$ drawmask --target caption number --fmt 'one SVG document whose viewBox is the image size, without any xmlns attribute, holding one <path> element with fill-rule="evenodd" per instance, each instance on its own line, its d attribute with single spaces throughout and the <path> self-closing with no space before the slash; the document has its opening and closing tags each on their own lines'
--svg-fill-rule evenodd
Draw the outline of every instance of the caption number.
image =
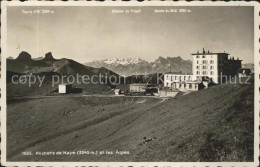
<svg viewBox="0 0 260 167">
<path fill-rule="evenodd" d="M 21 155 L 33 155 L 31 151 L 25 151 L 21 153 L 23 154 Z"/>
</svg>

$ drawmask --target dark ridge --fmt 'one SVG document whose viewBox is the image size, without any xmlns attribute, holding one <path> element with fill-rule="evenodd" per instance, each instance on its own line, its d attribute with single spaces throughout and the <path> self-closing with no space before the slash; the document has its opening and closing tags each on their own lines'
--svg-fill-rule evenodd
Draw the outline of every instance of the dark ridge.
<svg viewBox="0 0 260 167">
<path fill-rule="evenodd" d="M 28 53 L 24 51 L 22 51 L 16 59 L 17 60 L 31 60 L 31 55 Z"/>
<path fill-rule="evenodd" d="M 45 56 L 44 60 L 54 60 L 54 59 L 51 52 L 49 52 L 45 54 Z"/>
</svg>

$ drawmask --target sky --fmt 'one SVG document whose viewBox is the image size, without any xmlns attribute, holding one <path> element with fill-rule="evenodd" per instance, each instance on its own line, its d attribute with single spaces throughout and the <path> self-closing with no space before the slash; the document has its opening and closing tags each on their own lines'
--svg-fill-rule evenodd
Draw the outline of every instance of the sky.
<svg viewBox="0 0 260 167">
<path fill-rule="evenodd" d="M 16 58 L 21 51 L 25 51 L 32 55 L 33 58 L 44 56 L 47 52 L 51 52 L 55 58 L 66 58 L 73 59 L 82 63 L 98 60 L 117 58 L 141 58 L 148 61 L 153 61 L 160 56 L 165 57 L 175 57 L 180 56 L 184 59 L 192 60 L 191 54 L 200 51 L 204 48 L 213 52 L 227 52 L 231 56 L 238 57 L 243 60 L 243 63 L 253 63 L 254 47 L 254 14 L 253 7 L 175 7 L 171 6 L 167 7 L 97 7 L 57 7 L 43 7 L 8 7 L 7 12 L 7 57 L 11 57 Z M 156 13 L 155 10 L 162 10 L 166 11 L 172 9 L 176 10 L 183 9 L 190 10 L 191 12 L 183 12 Z M 128 13 L 113 13 L 114 10 L 126 10 L 136 9 L 136 13 L 132 12 Z M 49 13 L 27 13 L 36 9 L 45 10 L 49 10 Z"/>
</svg>

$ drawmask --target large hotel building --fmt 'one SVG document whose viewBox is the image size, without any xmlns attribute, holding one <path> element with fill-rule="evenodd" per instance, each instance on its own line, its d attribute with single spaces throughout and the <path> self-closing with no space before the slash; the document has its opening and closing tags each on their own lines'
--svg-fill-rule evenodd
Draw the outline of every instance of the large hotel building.
<svg viewBox="0 0 260 167">
<path fill-rule="evenodd" d="M 241 61 L 243 61 L 238 59 L 234 59 L 234 57 L 229 57 L 229 54 L 224 52 L 222 53 L 213 53 L 209 51 L 206 52 L 203 48 L 203 50 L 200 54 L 200 52 L 194 53 L 192 54 L 193 58 L 193 62 L 192 69 L 193 74 L 189 75 L 181 73 L 172 73 L 172 72 L 164 74 L 164 87 L 172 89 L 187 90 L 198 90 L 200 89 L 208 86 L 209 82 L 213 82 L 213 83 L 217 84 L 222 80 L 221 76 L 227 76 L 227 78 L 235 76 L 240 68 L 241 68 Z M 206 83 L 205 80 L 203 83 L 203 78 L 207 78 L 211 80 Z"/>
<path fill-rule="evenodd" d="M 203 52 L 201 53 L 198 52 L 193 54 L 193 65 L 192 67 L 193 75 L 202 77 L 206 76 L 210 78 L 215 83 L 219 83 L 220 77 L 222 75 L 231 76 L 233 77 L 239 71 L 237 70 L 241 68 L 241 62 L 242 60 L 231 58 L 229 58 L 229 54 L 224 52 L 225 53 L 212 53 L 208 51 L 206 52 L 203 48 Z"/>
</svg>

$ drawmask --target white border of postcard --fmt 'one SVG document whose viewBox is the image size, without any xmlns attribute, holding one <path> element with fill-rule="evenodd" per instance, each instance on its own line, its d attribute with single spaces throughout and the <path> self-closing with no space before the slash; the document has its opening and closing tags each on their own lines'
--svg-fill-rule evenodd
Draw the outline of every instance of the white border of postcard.
<svg viewBox="0 0 260 167">
<path fill-rule="evenodd" d="M 1 18 L 2 21 L 1 26 L 1 31 L 2 65 L 1 69 L 2 75 L 1 86 L 3 87 L 1 90 L 1 110 L 1 132 L 2 136 L 1 151 L 1 161 L 2 165 L 9 166 L 119 166 L 144 166 L 148 167 L 161 166 L 177 166 L 181 167 L 190 166 L 190 167 L 197 166 L 205 167 L 206 166 L 214 167 L 221 166 L 225 167 L 225 166 L 229 167 L 233 166 L 238 167 L 257 167 L 259 164 L 258 156 L 259 158 L 259 75 L 260 71 L 259 64 L 260 57 L 259 52 L 260 45 L 259 44 L 259 24 L 260 26 L 259 17 L 259 11 L 260 7 L 259 3 L 255 2 L 240 2 L 236 1 L 224 2 L 213 2 L 209 1 L 197 2 L 181 2 L 159 1 L 129 2 L 113 1 L 98 2 L 90 1 L 92 2 L 80 1 L 79 2 L 73 1 L 65 1 L 67 2 L 59 1 L 47 1 L 43 2 L 37 1 L 24 2 L 14 1 L 9 2 L 5 1 L 1 3 L 1 7 L 2 11 Z M 7 38 L 6 33 L 7 29 L 6 24 L 7 21 L 6 16 L 6 6 L 254 6 L 254 53 L 255 75 L 255 96 L 254 100 L 255 108 L 254 120 L 255 124 L 254 130 L 254 162 L 7 162 L 6 159 L 6 89 L 2 89 L 6 87 L 5 77 L 6 79 L 6 54 L 7 50 L 6 45 L 6 40 Z"/>
</svg>

